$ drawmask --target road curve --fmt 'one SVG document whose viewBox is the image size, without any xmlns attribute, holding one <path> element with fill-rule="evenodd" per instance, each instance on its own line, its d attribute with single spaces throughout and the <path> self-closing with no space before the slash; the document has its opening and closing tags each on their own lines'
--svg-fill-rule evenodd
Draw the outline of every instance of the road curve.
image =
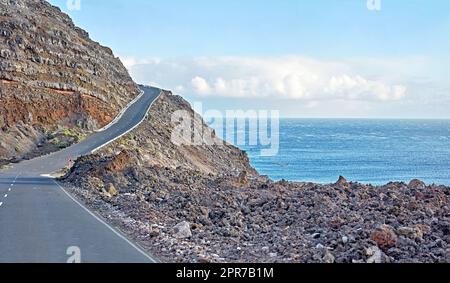
<svg viewBox="0 0 450 283">
<path fill-rule="evenodd" d="M 76 262 L 80 261 L 84 263 L 151 263 L 156 261 L 135 244 L 128 240 L 119 232 L 107 224 L 99 217 L 87 209 L 70 195 L 53 179 L 41 176 L 56 171 L 66 166 L 68 162 L 102 147 L 129 132 L 141 123 L 148 114 L 149 109 L 161 93 L 160 89 L 149 87 L 142 87 L 143 95 L 135 102 L 128 107 L 119 120 L 103 131 L 94 134 L 82 142 L 55 153 L 17 164 L 6 170 L 0 171 L 0 263 L 55 263 Z"/>
</svg>

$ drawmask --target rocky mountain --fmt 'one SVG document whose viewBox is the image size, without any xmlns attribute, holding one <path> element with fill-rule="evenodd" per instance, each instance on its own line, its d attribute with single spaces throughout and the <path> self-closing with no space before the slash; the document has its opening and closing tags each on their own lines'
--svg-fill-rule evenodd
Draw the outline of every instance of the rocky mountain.
<svg viewBox="0 0 450 283">
<path fill-rule="evenodd" d="M 0 160 L 19 158 L 35 150 L 37 145 L 44 142 L 49 134 L 59 129 L 74 129 L 80 132 L 99 128 L 111 122 L 120 109 L 140 93 L 138 87 L 131 79 L 126 69 L 111 50 L 90 39 L 88 33 L 74 25 L 71 19 L 58 8 L 43 0 L 0 0 Z"/>
</svg>

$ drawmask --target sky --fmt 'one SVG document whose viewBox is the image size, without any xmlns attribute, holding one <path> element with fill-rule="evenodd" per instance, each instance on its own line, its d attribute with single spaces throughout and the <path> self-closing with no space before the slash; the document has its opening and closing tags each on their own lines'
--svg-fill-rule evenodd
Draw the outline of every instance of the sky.
<svg viewBox="0 0 450 283">
<path fill-rule="evenodd" d="M 76 0 L 49 0 L 70 15 L 76 24 L 89 32 L 92 39 L 111 48 L 122 60 L 136 82 L 154 85 L 171 90 L 193 102 L 203 102 L 205 109 L 230 110 L 253 109 L 279 110 L 282 117 L 341 118 L 450 118 L 450 83 L 448 76 L 450 69 L 450 0 L 369 0 L 295 0 L 107 0 L 81 0 L 78 6 Z"/>
</svg>

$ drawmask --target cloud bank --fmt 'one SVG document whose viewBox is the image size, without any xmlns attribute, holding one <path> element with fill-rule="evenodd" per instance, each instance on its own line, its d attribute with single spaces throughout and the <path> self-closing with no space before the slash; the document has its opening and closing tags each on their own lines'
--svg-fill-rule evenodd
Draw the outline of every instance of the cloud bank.
<svg viewBox="0 0 450 283">
<path fill-rule="evenodd" d="M 215 96 L 237 98 L 269 98 L 311 101 L 336 100 L 388 101 L 397 101 L 403 99 L 407 93 L 407 89 L 405 85 L 393 82 L 388 79 L 382 74 L 383 79 L 371 78 L 359 72 L 357 67 L 348 62 L 339 62 L 316 60 L 299 56 L 289 56 L 276 58 L 219 57 L 188 58 L 178 59 L 149 59 L 121 58 L 133 76 L 138 82 L 155 84 L 182 94 L 187 94 L 205 97 Z"/>
</svg>

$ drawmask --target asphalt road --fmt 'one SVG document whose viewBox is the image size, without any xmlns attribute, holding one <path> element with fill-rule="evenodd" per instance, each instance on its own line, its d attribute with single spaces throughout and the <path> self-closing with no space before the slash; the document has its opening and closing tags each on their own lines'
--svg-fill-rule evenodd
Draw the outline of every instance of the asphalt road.
<svg viewBox="0 0 450 283">
<path fill-rule="evenodd" d="M 60 263 L 71 262 L 94 263 L 151 263 L 156 261 L 140 248 L 126 238 L 96 215 L 88 210 L 71 196 L 53 179 L 41 176 L 57 171 L 67 165 L 70 160 L 74 160 L 80 156 L 88 154 L 125 134 L 138 125 L 146 116 L 152 104 L 159 96 L 161 90 L 149 87 L 143 87 L 144 94 L 126 110 L 118 121 L 103 131 L 95 134 L 80 143 L 58 152 L 14 165 L 13 167 L 0 172 L 0 263 Z"/>
</svg>

